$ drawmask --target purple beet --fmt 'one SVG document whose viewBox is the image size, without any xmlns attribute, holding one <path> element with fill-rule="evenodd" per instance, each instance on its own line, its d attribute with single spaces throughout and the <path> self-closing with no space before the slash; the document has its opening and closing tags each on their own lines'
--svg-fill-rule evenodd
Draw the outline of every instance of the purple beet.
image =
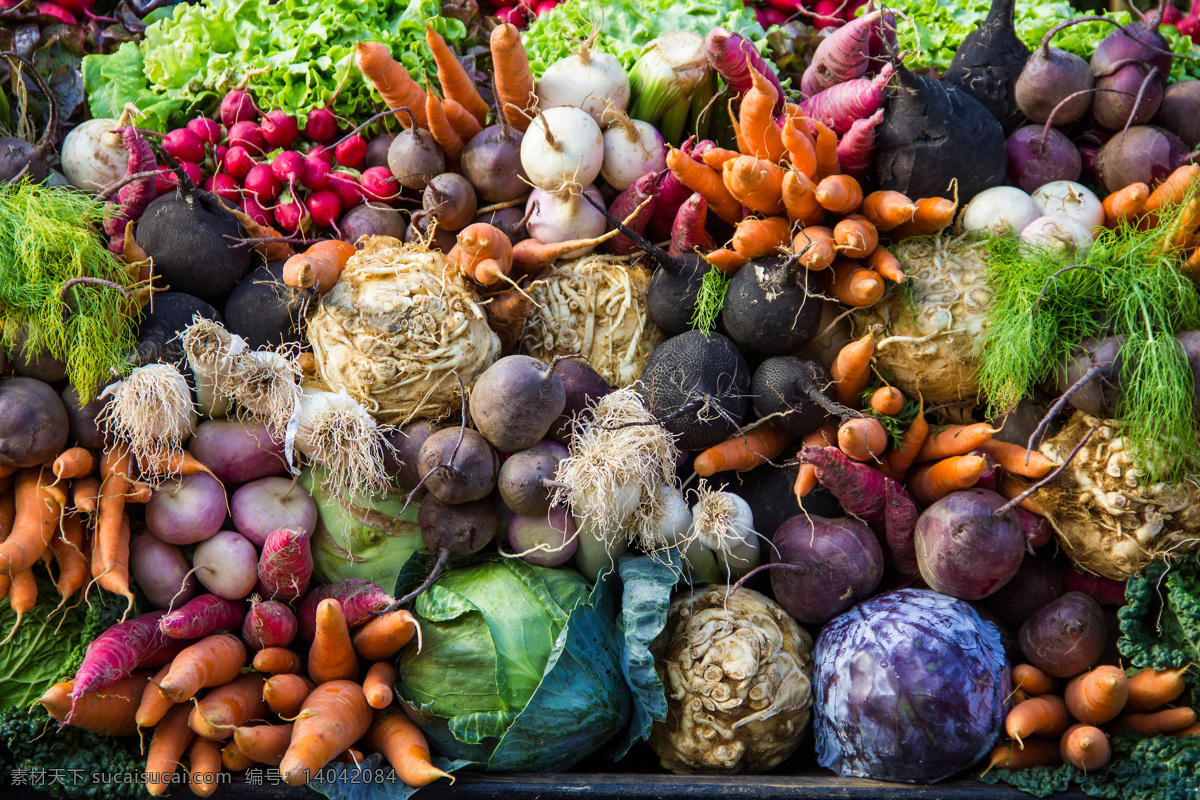
<svg viewBox="0 0 1200 800">
<path fill-rule="evenodd" d="M 966 600 L 979 600 L 994 593 L 1015 575 L 1024 557 L 1026 539 L 1018 518 L 1010 511 L 997 513 L 1008 501 L 994 492 L 982 489 L 952 492 L 926 509 L 917 522 L 915 537 L 915 548 L 921 576 L 933 590 Z"/>
<path fill-rule="evenodd" d="M 823 624 L 871 595 L 880 582 L 884 567 L 882 550 L 876 537 L 864 522 L 850 518 L 833 519 L 810 515 L 798 515 L 786 521 L 772 537 L 779 564 L 792 567 L 771 569 L 771 583 L 775 598 L 787 613 L 802 623 Z"/>
</svg>

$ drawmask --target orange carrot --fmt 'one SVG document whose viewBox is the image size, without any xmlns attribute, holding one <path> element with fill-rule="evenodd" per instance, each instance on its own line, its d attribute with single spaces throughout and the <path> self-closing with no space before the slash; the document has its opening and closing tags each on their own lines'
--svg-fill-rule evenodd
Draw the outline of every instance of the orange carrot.
<svg viewBox="0 0 1200 800">
<path fill-rule="evenodd" d="M 8 465 L 0 465 L 0 478 L 5 478 L 15 474 L 18 468 Z"/>
<path fill-rule="evenodd" d="M 1015 706 L 1008 714 L 1005 720 L 1005 732 L 1021 746 L 1024 738 L 1034 736 L 1056 737 L 1063 733 L 1071 724 L 1065 702 L 1055 694 L 1031 698 Z"/>
<path fill-rule="evenodd" d="M 1127 715 L 1117 720 L 1116 727 L 1127 729 L 1139 735 L 1146 736 L 1154 736 L 1169 733 L 1187 728 L 1196 722 L 1196 713 L 1192 708 L 1188 707 L 1173 708 L 1152 712 Z"/>
<path fill-rule="evenodd" d="M 987 468 L 987 461 L 980 456 L 967 455 L 965 456 L 953 456 L 928 464 L 922 465 L 913 471 L 908 481 L 907 485 L 913 497 L 926 507 L 952 492 L 973 487 Z"/>
<path fill-rule="evenodd" d="M 743 135 L 740 124 L 736 115 L 733 110 L 733 98 L 731 97 L 727 102 L 727 111 L 729 120 L 734 133 L 737 149 L 744 154 L 753 154 Z"/>
<path fill-rule="evenodd" d="M 869 402 L 871 409 L 877 413 L 887 416 L 896 416 L 904 409 L 905 397 L 899 389 L 889 386 L 883 386 L 876 390 L 872 395 Z"/>
<path fill-rule="evenodd" d="M 234 739 L 226 743 L 221 751 L 221 763 L 224 769 L 233 772 L 238 772 L 243 771 L 252 766 L 255 762 L 243 753 Z"/>
<path fill-rule="evenodd" d="M 393 711 L 384 711 L 376 714 L 369 728 L 365 742 L 366 746 L 384 756 L 396 771 L 401 780 L 412 789 L 424 786 L 441 777 L 448 777 L 453 784 L 454 778 L 432 765 L 427 741 L 420 729 L 403 714 Z"/>
<path fill-rule="evenodd" d="M 898 479 L 902 478 L 911 466 L 924 441 L 928 434 L 928 424 L 924 417 L 923 398 L 919 402 L 918 412 L 904 434 L 899 445 L 891 449 L 886 455 L 884 461 L 890 474 Z"/>
<path fill-rule="evenodd" d="M 1186 164 L 1176 169 L 1153 190 L 1147 199 L 1145 207 L 1147 211 L 1156 212 L 1165 207 L 1181 203 L 1200 183 L 1200 165 L 1192 164 Z"/>
<path fill-rule="evenodd" d="M 49 487 L 50 470 L 40 467 L 19 470 L 16 476 L 15 495 L 16 515 L 9 534 L 0 546 L 0 573 L 11 575 L 30 569 L 38 560 L 49 545 L 57 528 L 62 511 L 61 493 Z"/>
<path fill-rule="evenodd" d="M 813 180 L 819 182 L 824 178 L 841 173 L 840 162 L 836 151 L 838 139 L 837 135 L 833 130 L 816 120 L 810 120 L 812 125 L 816 132 L 815 146 L 817 170 L 815 174 L 811 176 Z"/>
<path fill-rule="evenodd" d="M 786 246 L 790 236 L 790 223 L 785 217 L 767 217 L 762 219 L 750 217 L 738 222 L 732 240 L 732 246 L 735 251 L 748 259 L 754 259 L 774 253 L 780 248 Z"/>
<path fill-rule="evenodd" d="M 284 283 L 295 289 L 307 289 L 316 285 L 320 294 L 324 295 L 330 291 L 336 283 L 349 258 L 357 252 L 357 248 L 352 244 L 338 240 L 323 240 L 307 248 L 305 252 L 293 256 L 286 261 L 283 270 Z"/>
<path fill-rule="evenodd" d="M 341 679 L 320 684 L 306 700 L 294 724 L 291 741 L 279 768 L 281 777 L 290 785 L 303 785 L 310 776 L 365 735 L 372 723 L 372 711 L 359 684 Z"/>
<path fill-rule="evenodd" d="M 72 484 L 72 504 L 75 509 L 86 514 L 92 514 L 96 509 L 101 485 L 99 479 L 90 476 L 74 480 Z"/>
<path fill-rule="evenodd" d="M 441 101 L 436 94 L 431 91 L 425 97 L 425 114 L 430 132 L 449 160 L 456 160 L 460 157 L 465 145 L 463 139 L 451 125 Z"/>
<path fill-rule="evenodd" d="M 174 704 L 171 700 L 164 697 L 159 686 L 170 670 L 170 663 L 162 667 L 150 680 L 148 685 L 141 697 L 135 716 L 135 721 L 137 728 L 149 728 L 157 725 Z"/>
<path fill-rule="evenodd" d="M 352 646 L 346 620 L 340 604 L 336 599 L 326 598 L 317 605 L 315 637 L 308 653 L 308 674 L 316 683 L 321 684 L 331 681 L 354 679 L 358 672 L 358 660 Z"/>
<path fill-rule="evenodd" d="M 126 504 L 139 504 L 143 505 L 148 503 L 153 494 L 153 488 L 147 483 L 139 481 L 131 484 L 129 490 L 126 495 Z"/>
<path fill-rule="evenodd" d="M 497 104 L 509 125 L 524 133 L 532 119 L 526 112 L 532 107 L 535 97 L 533 78 L 529 67 L 527 54 L 517 28 L 509 23 L 502 23 L 491 32 L 490 45 L 493 61 Z"/>
<path fill-rule="evenodd" d="M 989 764 L 984 773 L 994 768 L 1015 771 L 1039 767 L 1052 767 L 1063 763 L 1058 742 L 1039 739 L 1031 739 L 1024 742 L 1024 748 L 1009 744 L 999 745 L 994 748 L 989 758 Z"/>
<path fill-rule="evenodd" d="M 716 170 L 722 170 L 725 163 L 744 156 L 740 152 L 719 147 L 712 147 L 707 150 L 700 156 L 700 160 L 706 165 Z"/>
<path fill-rule="evenodd" d="M 1012 672 L 1013 684 L 1015 688 L 1023 690 L 1032 696 L 1039 696 L 1047 694 L 1054 690 L 1055 679 L 1031 664 L 1021 664 L 1014 668 Z"/>
<path fill-rule="evenodd" d="M 1129 695 L 1126 710 L 1131 713 L 1142 713 L 1154 710 L 1179 698 L 1187 687 L 1185 678 L 1188 667 L 1163 670 L 1145 669 L 1129 678 Z"/>
<path fill-rule="evenodd" d="M 790 219 L 805 226 L 816 225 L 823 221 L 826 213 L 816 199 L 815 186 L 809 177 L 796 170 L 788 170 L 784 175 L 781 185 L 781 194 L 784 205 Z"/>
<path fill-rule="evenodd" d="M 795 170 L 810 178 L 817 172 L 817 161 L 815 145 L 807 133 L 795 125 L 790 116 L 785 122 L 781 132 L 781 137 L 789 158 Z"/>
<path fill-rule="evenodd" d="M 1107 195 L 1102 202 L 1105 213 L 1105 226 L 1109 228 L 1116 228 L 1123 222 L 1133 222 L 1136 218 L 1145 214 L 1147 210 L 1146 205 L 1150 195 L 1150 189 L 1147 184 L 1138 182 L 1131 184 Z"/>
<path fill-rule="evenodd" d="M 479 222 L 467 226 L 458 233 L 456 243 L 446 258 L 468 278 L 483 285 L 493 285 L 501 281 L 513 271 L 513 245 L 508 236 L 500 229 L 487 223 Z"/>
<path fill-rule="evenodd" d="M 299 656 L 293 651 L 283 647 L 269 647 L 261 650 L 255 654 L 252 663 L 253 670 L 270 674 L 300 673 L 302 664 Z"/>
<path fill-rule="evenodd" d="M 265 718 L 268 708 L 263 698 L 264 675 L 248 673 L 236 677 L 230 682 L 213 689 L 193 708 L 189 717 L 189 726 L 198 736 L 215 741 L 222 741 L 232 736 L 233 728 L 253 720 Z"/>
<path fill-rule="evenodd" d="M 84 527 L 81 519 L 76 514 L 65 514 L 62 519 L 61 530 L 50 544 L 60 571 L 55 583 L 61 598 L 60 606 L 84 586 L 90 573 L 84 549 Z"/>
<path fill-rule="evenodd" d="M 1157 248 L 1161 251 L 1170 254 L 1178 254 L 1182 252 L 1190 245 L 1200 223 L 1200 197 L 1192 197 L 1180 206 L 1172 219 L 1162 225 L 1163 236 Z"/>
<path fill-rule="evenodd" d="M 148 749 L 146 766 L 147 778 L 146 788 L 151 795 L 158 796 L 164 794 L 171 785 L 171 779 L 179 765 L 179 761 L 187 750 L 195 736 L 187 724 L 190 705 L 180 704 L 171 708 L 163 719 L 156 727 Z"/>
<path fill-rule="evenodd" d="M 293 735 L 294 727 L 292 723 L 237 727 L 233 733 L 233 739 L 239 750 L 248 758 L 255 762 L 273 765 L 279 765 L 288 749 Z"/>
<path fill-rule="evenodd" d="M 873 416 L 847 420 L 838 428 L 838 448 L 850 459 L 862 462 L 877 460 L 888 446 L 888 436 L 881 422 Z"/>
<path fill-rule="evenodd" d="M 101 462 L 101 472 L 103 480 L 98 506 L 98 516 L 93 541 L 92 575 L 95 581 L 121 568 L 118 557 L 122 549 L 121 530 L 125 521 L 124 506 L 129 487 L 130 459 L 127 448 L 120 446 L 103 454 Z"/>
<path fill-rule="evenodd" d="M 271 710 L 281 717 L 289 718 L 298 713 L 304 701 L 316 686 L 312 681 L 300 675 L 292 674 L 276 674 L 267 679 L 263 685 L 262 692 L 263 699 Z"/>
<path fill-rule="evenodd" d="M 62 453 L 53 463 L 52 471 L 58 480 L 69 480 L 83 477 L 91 473 L 96 465 L 96 460 L 91 451 L 81 447 L 72 447 Z"/>
<path fill-rule="evenodd" d="M 993 457 L 1001 468 L 1011 473 L 1035 479 L 1043 477 L 1055 468 L 1057 464 L 1037 450 L 1030 451 L 1017 445 L 992 438 L 989 438 L 977 447 Z"/>
<path fill-rule="evenodd" d="M 70 713 L 72 726 L 109 736 L 128 736 L 137 732 L 134 718 L 142 693 L 148 685 L 146 672 L 136 672 L 106 688 L 84 694 L 73 702 L 68 696 L 74 687 L 74 680 L 61 682 L 49 688 L 38 701 L 56 721 L 65 722 Z"/>
<path fill-rule="evenodd" d="M 559 259 L 582 247 L 593 247 L 618 235 L 619 231 L 615 228 L 596 238 L 572 240 L 547 244 L 532 238 L 523 239 L 514 245 L 512 258 L 513 266 L 512 278 L 530 275 L 536 275 Z"/>
<path fill-rule="evenodd" d="M 917 210 L 916 204 L 904 194 L 894 191 L 881 190 L 870 193 L 863 198 L 862 213 L 879 231 L 890 231 L 913 219 Z"/>
<path fill-rule="evenodd" d="M 965 455 L 979 448 L 993 436 L 996 431 L 985 423 L 975 423 L 967 425 L 948 425 L 927 437 L 915 460 L 918 463 L 940 460 L 952 456 Z"/>
<path fill-rule="evenodd" d="M 864 262 L 865 266 L 877 272 L 885 279 L 897 283 L 905 282 L 906 277 L 899 262 L 898 258 L 883 246 L 879 244 L 872 252 L 865 257 Z"/>
<path fill-rule="evenodd" d="M 395 656 L 419 631 L 416 620 L 410 612 L 401 609 L 374 617 L 353 631 L 352 638 L 353 647 L 360 658 L 370 661 L 389 659 Z"/>
<path fill-rule="evenodd" d="M 704 451 L 696 458 L 693 468 L 701 477 L 708 477 L 714 474 L 727 471 L 746 471 L 766 463 L 781 454 L 796 437 L 792 434 L 780 430 L 768 424 L 761 424 L 746 432 L 736 434 L 723 442 Z"/>
<path fill-rule="evenodd" d="M 689 188 L 703 196 L 710 210 L 727 223 L 736 225 L 742 218 L 742 205 L 729 193 L 719 172 L 706 166 L 680 150 L 673 148 L 669 152 L 666 159 L 667 166 L 679 181 Z"/>
<path fill-rule="evenodd" d="M 1002 472 L 997 483 L 997 490 L 1001 495 L 1010 500 L 1019 496 L 1027 490 L 1028 485 L 1010 474 Z M 1031 497 L 1027 497 L 1019 503 L 1019 507 L 1038 516 L 1047 517 L 1047 512 L 1042 505 Z"/>
<path fill-rule="evenodd" d="M 822 226 L 808 226 L 799 231 L 793 239 L 793 252 L 798 255 L 800 264 L 810 271 L 819 271 L 828 268 L 833 262 L 836 256 L 835 243 L 832 229 Z"/>
<path fill-rule="evenodd" d="M 1119 715 L 1125 706 L 1129 692 L 1129 684 L 1124 672 L 1119 667 L 1103 665 L 1077 676 L 1067 683 L 1064 693 L 1064 698 L 1069 712 L 1079 721 L 1087 724 L 1098 725 L 1110 721 Z"/>
<path fill-rule="evenodd" d="M 797 502 L 802 504 L 802 499 L 816 487 L 817 483 L 816 469 L 814 465 L 808 464 L 800 464 L 796 480 L 793 488 Z M 837 438 L 837 431 L 828 422 L 817 431 L 802 438 L 802 446 L 830 446 L 836 444 Z"/>
<path fill-rule="evenodd" d="M 825 178 L 816 185 L 815 195 L 818 202 L 825 209 L 836 214 L 849 214 L 858 210 L 864 200 L 861 186 L 858 181 L 849 175 L 835 174 Z"/>
<path fill-rule="evenodd" d="M 864 258 L 876 250 L 878 243 L 878 234 L 874 226 L 863 216 L 856 214 L 850 214 L 836 224 L 834 228 L 834 234 L 837 250 L 843 255 L 850 258 Z"/>
<path fill-rule="evenodd" d="M 708 263 L 726 275 L 732 276 L 748 261 L 747 257 L 729 248 L 720 248 L 712 251 L 702 256 Z"/>
<path fill-rule="evenodd" d="M 400 679 L 394 666 L 389 661 L 379 661 L 371 665 L 363 681 L 363 690 L 368 703 L 373 709 L 383 709 L 392 704 L 393 696 L 393 687 Z"/>
<path fill-rule="evenodd" d="M 229 634 L 216 634 L 202 639 L 181 651 L 173 660 L 167 674 L 159 684 L 163 696 L 176 704 L 192 698 L 200 689 L 221 685 L 233 681 L 246 661 L 246 650 L 240 639 Z"/>
<path fill-rule="evenodd" d="M 739 202 L 753 211 L 769 215 L 783 213 L 782 184 L 785 171 L 771 162 L 750 156 L 739 156 L 724 163 L 722 167 L 722 178 L 731 195 Z"/>
<path fill-rule="evenodd" d="M 874 304 L 882 297 L 884 290 L 883 278 L 874 270 L 863 268 L 859 262 L 841 257 L 835 259 L 826 274 L 830 277 L 824 279 L 827 291 L 840 303 L 853 307 L 866 307 Z"/>
<path fill-rule="evenodd" d="M 1111 748 L 1104 732 L 1094 726 L 1078 724 L 1068 729 L 1063 735 L 1060 744 L 1060 752 L 1064 760 L 1086 773 L 1099 771 L 1107 765 L 1111 758 Z"/>
<path fill-rule="evenodd" d="M 857 407 L 860 403 L 860 396 L 866 387 L 871 375 L 870 366 L 874 350 L 874 335 L 869 332 L 857 340 L 846 343 L 838 353 L 830 369 L 834 381 L 835 395 L 839 403 L 851 407 Z"/>
<path fill-rule="evenodd" d="M 753 66 L 749 66 L 753 86 L 742 96 L 739 119 L 742 137 L 749 148 L 747 154 L 776 163 L 782 159 L 786 152 L 779 127 L 775 124 L 774 109 L 779 94 L 774 86 L 759 72 Z"/>
<path fill-rule="evenodd" d="M 917 210 L 912 221 L 899 227 L 896 234 L 892 238 L 899 239 L 936 233 L 949 226 L 953 221 L 957 206 L 956 201 L 938 197 L 920 199 L 916 201 Z"/>
<path fill-rule="evenodd" d="M 355 63 L 362 74 L 380 94 L 386 106 L 393 112 L 405 107 L 411 112 L 412 118 L 402 113 L 394 114 L 403 128 L 408 129 L 415 122 L 419 127 L 428 128 L 425 91 L 411 77 L 405 68 L 392 57 L 384 45 L 374 42 L 358 42 L 355 51 Z"/>
<path fill-rule="evenodd" d="M 101 539 L 98 528 L 94 537 L 92 563 L 93 580 L 100 588 L 127 599 L 127 612 L 132 609 L 135 599 L 129 585 L 130 535 L 130 525 L 128 515 L 122 512 L 116 534 L 108 540 Z"/>
<path fill-rule="evenodd" d="M 1200 723 L 1194 723 L 1188 727 L 1168 733 L 1167 735 L 1178 738 L 1200 738 Z"/>
<path fill-rule="evenodd" d="M 195 794 L 202 797 L 211 796 L 217 788 L 222 768 L 222 747 L 220 743 L 197 737 L 192 743 L 188 751 L 189 773 L 189 789 Z"/>
<path fill-rule="evenodd" d="M 454 101 L 459 104 L 475 118 L 480 128 L 486 123 L 489 107 L 480 95 L 466 70 L 440 34 L 426 25 L 426 44 L 436 64 L 438 80 L 447 101 Z"/>
<path fill-rule="evenodd" d="M 36 606 L 38 593 L 37 584 L 32 569 L 27 569 L 11 575 L 8 595 L 8 599 L 11 610 L 15 613 L 15 620 L 9 634 L 0 642 L 0 646 L 7 644 L 15 634 L 25 613 L 29 612 Z"/>
<path fill-rule="evenodd" d="M 279 241 L 264 241 L 254 245 L 253 249 L 262 255 L 269 261 L 285 260 L 296 253 L 288 242 L 284 241 L 284 234 L 272 227 L 262 223 L 246 214 L 235 205 L 231 205 L 222 199 L 217 201 L 235 216 L 245 229 L 248 238 Z M 144 277 L 139 275 L 139 280 L 148 280 L 148 276 Z M 128 235 L 125 242 L 131 241 L 132 236 Z"/>
<path fill-rule="evenodd" d="M 483 127 L 470 112 L 454 99 L 446 99 L 442 101 L 442 106 L 451 127 L 459 136 L 465 145 L 483 130 Z"/>
</svg>

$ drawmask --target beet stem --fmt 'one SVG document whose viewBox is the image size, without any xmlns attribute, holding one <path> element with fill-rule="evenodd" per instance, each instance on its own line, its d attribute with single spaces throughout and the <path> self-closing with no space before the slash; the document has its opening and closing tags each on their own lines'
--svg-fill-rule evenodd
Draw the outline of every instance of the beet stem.
<svg viewBox="0 0 1200 800">
<path fill-rule="evenodd" d="M 428 576 L 416 589 L 381 610 L 373 612 L 376 616 L 386 614 L 397 610 L 404 605 L 410 602 L 429 588 L 443 572 L 448 562 L 450 552 L 447 548 L 443 548 L 438 551 L 437 558 Z"/>
<path fill-rule="evenodd" d="M 95 198 L 98 202 L 103 202 L 107 200 L 120 190 L 130 183 L 140 180 L 157 177 L 160 171 L 156 169 L 132 173 L 122 177 L 101 191 Z"/>
<path fill-rule="evenodd" d="M 1027 445 L 1026 466 L 1029 462 L 1029 453 L 1034 447 L 1041 436 L 1045 433 L 1054 417 L 1060 412 L 1072 395 L 1100 373 L 1102 369 L 1100 365 L 1095 365 L 1061 395 L 1055 403 L 1050 407 L 1029 439 Z"/>
<path fill-rule="evenodd" d="M 780 562 L 770 562 L 756 567 L 740 578 L 737 582 L 733 584 L 728 594 L 731 595 L 740 589 L 744 583 L 757 574 L 763 571 L 772 569 L 779 568 L 795 571 L 808 571 L 807 567 L 799 565 Z"/>
<path fill-rule="evenodd" d="M 1004 505 L 992 512 L 992 516 L 1000 516 L 1010 511 L 1041 488 L 1055 479 L 1067 466 L 1083 447 L 1095 432 L 1098 426 L 1093 425 L 1068 456 L 1056 469 Z"/>
<path fill-rule="evenodd" d="M 1158 72 L 1158 67 L 1154 66 L 1149 71 L 1139 88 L 1133 107 L 1130 112 L 1122 132 L 1120 143 L 1123 144 L 1124 138 L 1137 113 L 1144 96 L 1147 87 L 1150 81 L 1155 77 Z"/>
</svg>

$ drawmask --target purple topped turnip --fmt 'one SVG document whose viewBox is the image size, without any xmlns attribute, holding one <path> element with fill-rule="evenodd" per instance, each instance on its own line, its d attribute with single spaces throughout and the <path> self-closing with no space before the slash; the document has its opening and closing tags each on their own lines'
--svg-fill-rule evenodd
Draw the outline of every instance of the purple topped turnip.
<svg viewBox="0 0 1200 800">
<path fill-rule="evenodd" d="M 204 473 L 197 473 L 163 483 L 154 490 L 145 510 L 145 517 L 148 530 L 155 536 L 165 542 L 177 545 L 193 544 L 210 538 L 220 531 L 227 514 L 225 490 L 214 477 Z"/>
<path fill-rule="evenodd" d="M 281 528 L 294 528 L 311 537 L 315 532 L 318 519 L 318 512 L 316 504 L 306 490 L 288 478 L 278 477 L 266 477 L 248 483 L 235 490 L 229 502 L 230 512 L 235 528 L 256 546 L 262 547 L 271 533 Z"/>
<path fill-rule="evenodd" d="M 539 516 L 513 515 L 507 526 L 509 547 L 525 561 L 536 566 L 555 567 L 568 563 L 578 550 L 579 540 L 573 516 L 562 507 L 556 507 Z"/>
</svg>

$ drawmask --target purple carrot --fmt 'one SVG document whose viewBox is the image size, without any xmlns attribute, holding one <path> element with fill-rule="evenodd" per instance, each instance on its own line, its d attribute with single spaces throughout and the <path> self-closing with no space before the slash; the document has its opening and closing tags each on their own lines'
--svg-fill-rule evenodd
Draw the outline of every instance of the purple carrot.
<svg viewBox="0 0 1200 800">
<path fill-rule="evenodd" d="M 867 119 L 855 121 L 848 132 L 838 141 L 836 151 L 842 172 L 857 178 L 865 176 L 870 169 L 875 138 L 875 128 L 882 123 L 884 113 L 881 109 Z"/>
<path fill-rule="evenodd" d="M 750 70 L 751 66 L 775 86 L 777 93 L 777 99 L 774 111 L 776 117 L 784 111 L 785 94 L 777 75 L 761 56 L 756 46 L 748 38 L 719 26 L 708 33 L 705 40 L 706 53 L 710 64 L 722 77 L 740 99 L 754 84 Z"/>
<path fill-rule="evenodd" d="M 811 97 L 837 84 L 862 77 L 867 71 L 869 62 L 871 36 L 877 22 L 882 18 L 882 12 L 876 10 L 854 20 L 839 28 L 829 36 L 823 39 L 813 55 L 812 61 L 803 74 L 800 87 L 805 97 Z"/>
<path fill-rule="evenodd" d="M 863 520 L 878 534 L 886 532 L 885 500 L 887 482 L 892 480 L 881 472 L 865 464 L 851 461 L 837 447 L 806 446 L 800 452 L 800 462 L 811 464 L 815 467 L 818 482 L 833 494 L 845 511 Z"/>
<path fill-rule="evenodd" d="M 895 71 L 889 63 L 873 79 L 861 78 L 836 85 L 800 103 L 801 114 L 819 121 L 833 129 L 839 136 L 849 131 L 855 121 L 869 118 L 883 107 L 885 99 L 885 89 Z"/>
<path fill-rule="evenodd" d="M 637 180 L 615 198 L 609 208 L 609 212 L 614 217 L 623 221 L 637 210 L 637 215 L 625 224 L 637 233 L 644 235 L 655 208 L 661 173 L 647 173 Z M 639 252 L 638 244 L 622 233 L 606 244 L 606 252 L 620 256 L 629 255 Z"/>
<path fill-rule="evenodd" d="M 707 203 L 703 196 L 694 192 L 689 199 L 680 207 L 672 227 L 668 252 L 673 257 L 686 253 L 696 252 L 709 253 L 716 245 L 705 227 L 707 216 Z"/>
<path fill-rule="evenodd" d="M 137 220 L 156 195 L 154 178 L 146 177 L 131 181 L 118 190 L 115 202 L 108 203 L 116 208 L 104 221 L 104 230 L 110 237 L 109 250 L 117 256 L 124 252 L 125 230 L 128 222 Z M 139 130 L 133 125 L 127 125 L 121 130 L 122 142 L 128 153 L 126 177 L 156 169 L 157 161 L 149 144 Z"/>
<path fill-rule="evenodd" d="M 901 484 L 885 476 L 885 515 L 886 541 L 897 570 L 904 575 L 915 576 L 919 574 L 914 542 L 915 527 L 920 514 L 919 507 Z"/>
<path fill-rule="evenodd" d="M 316 609 L 322 599 L 333 598 L 340 602 L 349 627 L 353 628 L 369 620 L 374 612 L 384 610 L 395 600 L 375 584 L 363 579 L 346 579 L 334 583 L 317 587 L 309 591 L 300 602 L 296 609 L 300 633 L 304 641 L 313 641 L 316 624 Z"/>
<path fill-rule="evenodd" d="M 241 624 L 245 613 L 245 607 L 242 601 L 231 601 L 212 594 L 205 594 L 194 598 L 179 608 L 163 616 L 159 625 L 165 636 L 175 639 L 199 639 L 218 632 L 237 630 Z"/>
<path fill-rule="evenodd" d="M 147 662 L 153 663 L 162 653 L 176 645 L 159 630 L 159 621 L 164 615 L 164 611 L 157 611 L 113 625 L 88 645 L 82 662 L 75 675 L 74 688 L 68 696 L 74 701 L 86 693 L 107 688 L 131 674 L 140 665 Z"/>
</svg>

